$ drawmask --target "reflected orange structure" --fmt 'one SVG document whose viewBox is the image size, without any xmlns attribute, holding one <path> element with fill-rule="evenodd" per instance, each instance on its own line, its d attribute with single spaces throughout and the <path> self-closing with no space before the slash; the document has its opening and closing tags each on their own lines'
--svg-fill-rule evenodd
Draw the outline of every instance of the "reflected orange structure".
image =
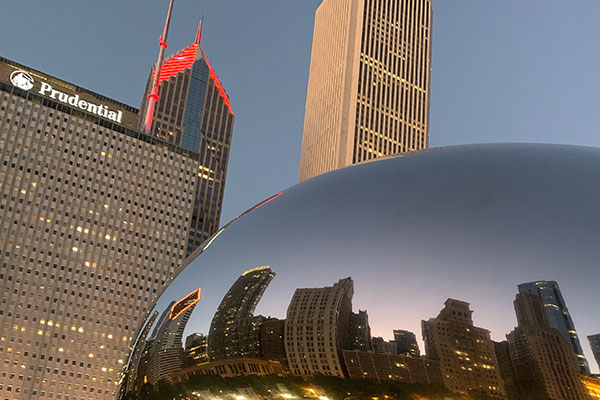
<svg viewBox="0 0 600 400">
<path fill-rule="evenodd" d="M 582 379 L 582 380 L 588 392 L 592 399 L 600 399 L 600 378 L 596 378 L 585 376 Z"/>
<path fill-rule="evenodd" d="M 200 301 L 201 297 L 201 290 L 200 288 L 190 293 L 181 300 L 173 305 L 170 311 L 169 315 L 169 319 L 173 320 L 180 316 L 183 312 L 196 304 Z"/>
</svg>

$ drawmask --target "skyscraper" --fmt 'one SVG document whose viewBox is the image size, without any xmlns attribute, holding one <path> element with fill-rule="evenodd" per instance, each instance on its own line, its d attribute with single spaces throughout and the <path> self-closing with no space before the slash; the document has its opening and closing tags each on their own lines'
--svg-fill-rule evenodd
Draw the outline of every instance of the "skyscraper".
<svg viewBox="0 0 600 400">
<path fill-rule="evenodd" d="M 159 138 L 146 136 L 137 131 L 138 113 L 137 109 L 4 58 L 0 58 L 0 223 L 0 287 L 3 294 L 0 306 L 0 398 L 113 398 L 118 377 L 132 337 L 156 294 L 185 258 L 194 202 L 200 164 L 197 154 Z"/>
<path fill-rule="evenodd" d="M 471 316 L 472 312 L 469 307 L 469 303 L 453 299 L 447 299 L 443 308 L 437 318 L 432 318 L 427 321 L 422 321 L 423 335 L 427 357 L 441 362 L 441 370 L 444 383 L 448 388 L 460 393 L 482 395 L 494 397 L 507 397 L 489 331 L 485 329 L 474 326 Z"/>
<path fill-rule="evenodd" d="M 516 384 L 522 394 L 542 395 L 554 400 L 584 400 L 589 399 L 582 381 L 576 358 L 569 344 L 559 331 L 551 326 L 541 298 L 534 294 L 524 292 L 517 295 L 514 303 L 517 316 L 518 325 L 507 337 L 510 359 L 514 372 Z"/>
<path fill-rule="evenodd" d="M 199 154 L 200 165 L 196 174 L 204 179 L 197 185 L 187 247 L 188 255 L 218 229 L 219 225 L 234 119 L 229 99 L 207 57 L 201 46 L 201 23 L 194 43 L 166 59 L 159 74 L 159 99 L 155 109 L 150 135 Z M 141 106 L 141 114 L 145 112 L 148 102 L 154 70 L 152 68 Z M 140 120 L 139 129 L 145 122 Z"/>
<path fill-rule="evenodd" d="M 262 316 L 254 316 L 254 311 L 264 292 L 275 275 L 269 266 L 261 266 L 246 271 L 240 276 L 225 295 L 217 309 L 211 323 L 208 338 L 208 351 L 210 360 L 219 360 L 229 358 L 254 357 L 260 357 L 260 323 L 266 318 Z"/>
<path fill-rule="evenodd" d="M 600 334 L 594 334 L 596 335 L 592 335 L 588 336 L 588 338 L 593 355 L 599 368 L 600 368 Z"/>
<path fill-rule="evenodd" d="M 354 287 L 351 277 L 340 280 L 331 287 L 317 288 L 306 288 L 296 289 L 288 308 L 285 326 L 285 349 L 290 370 L 294 375 L 324 375 L 344 377 L 342 350 L 351 349 L 352 345 L 349 329 Z"/>
<path fill-rule="evenodd" d="M 428 148 L 429 129 L 429 95 L 431 62 L 432 10 L 431 0 L 324 0 L 316 11 L 304 124 L 299 180 L 302 181 L 323 173 L 374 158 Z"/>
<path fill-rule="evenodd" d="M 184 367 L 184 350 L 182 346 L 183 333 L 187 323 L 196 305 L 200 299 L 200 290 L 198 289 L 177 302 L 172 302 L 169 306 L 163 313 L 160 318 L 151 337 L 152 344 L 147 356 L 149 365 L 148 374 L 143 377 L 143 381 L 155 384 L 162 379 L 168 379 L 170 374 L 179 370 Z"/>
<path fill-rule="evenodd" d="M 550 326 L 558 330 L 565 338 L 572 348 L 577 358 L 579 367 L 583 373 L 590 374 L 589 365 L 585 357 L 572 319 L 560 290 L 557 282 L 553 281 L 538 281 L 534 282 L 519 284 L 518 287 L 519 293 L 531 293 L 536 295 L 541 298 L 545 309 Z"/>
</svg>

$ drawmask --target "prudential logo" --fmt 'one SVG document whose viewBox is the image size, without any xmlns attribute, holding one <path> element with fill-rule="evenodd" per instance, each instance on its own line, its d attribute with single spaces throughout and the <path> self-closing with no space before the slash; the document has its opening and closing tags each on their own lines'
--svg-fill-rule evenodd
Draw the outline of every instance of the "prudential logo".
<svg viewBox="0 0 600 400">
<path fill-rule="evenodd" d="M 13 85 L 19 88 L 24 90 L 28 90 L 32 89 L 34 85 L 34 81 L 32 77 L 29 73 L 19 70 L 15 70 L 10 76 L 10 80 Z"/>
</svg>

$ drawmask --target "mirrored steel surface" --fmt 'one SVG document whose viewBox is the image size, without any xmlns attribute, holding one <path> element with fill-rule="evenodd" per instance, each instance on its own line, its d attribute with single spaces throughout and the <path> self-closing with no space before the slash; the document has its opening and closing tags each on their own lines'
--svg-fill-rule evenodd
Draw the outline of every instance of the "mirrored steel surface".
<svg viewBox="0 0 600 400">
<path fill-rule="evenodd" d="M 360 350 L 360 345 L 349 343 L 352 327 L 349 315 L 368 315 L 369 338 L 379 338 L 363 350 L 375 351 L 374 346 L 394 339 L 393 330 L 406 330 L 415 333 L 421 355 L 425 355 L 421 321 L 437 317 L 448 297 L 470 303 L 474 325 L 491 331 L 491 338 L 500 342 L 516 325 L 514 302 L 518 284 L 545 280 L 558 282 L 592 370 L 598 371 L 584 337 L 600 332 L 598 315 L 600 267 L 600 150 L 595 148 L 532 144 L 495 144 L 447 147 L 363 164 L 335 171 L 284 190 L 232 221 L 186 261 L 187 265 L 157 300 L 134 341 L 121 386 L 121 396 L 134 398 L 160 382 L 187 388 L 189 397 L 199 398 L 266 398 L 253 382 L 235 383 L 226 397 L 221 386 L 184 386 L 196 373 L 217 376 L 268 376 L 271 381 L 263 386 L 271 398 L 292 398 L 303 388 L 305 397 L 337 397 L 305 376 L 312 376 L 302 359 L 290 364 L 289 353 L 304 345 L 308 364 L 311 357 L 339 357 L 318 374 L 349 377 L 340 348 Z M 324 332 L 312 335 L 315 344 L 291 329 L 318 329 L 320 316 L 326 329 L 332 308 L 340 322 L 334 328 L 349 334 Z M 297 321 L 303 310 L 311 309 L 304 326 Z M 320 297 L 315 294 L 318 287 L 329 294 Z M 270 342 L 268 331 L 277 339 Z M 278 383 L 277 376 L 289 379 Z"/>
</svg>

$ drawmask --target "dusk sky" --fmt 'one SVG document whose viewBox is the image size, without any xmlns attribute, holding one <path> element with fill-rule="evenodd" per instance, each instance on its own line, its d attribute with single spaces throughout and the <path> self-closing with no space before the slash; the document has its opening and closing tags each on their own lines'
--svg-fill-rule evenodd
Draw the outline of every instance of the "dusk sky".
<svg viewBox="0 0 600 400">
<path fill-rule="evenodd" d="M 566 2 L 557 0 L 499 1 L 463 0 L 434 0 L 434 15 L 431 98 L 430 145 L 523 141 L 577 144 L 599 146 L 600 53 L 596 51 L 599 28 L 600 2 L 593 0 Z M 204 15 L 203 47 L 229 95 L 236 118 L 225 195 L 222 224 L 265 198 L 297 182 L 314 13 L 321 0 L 237 0 L 175 0 L 167 53 L 175 52 L 193 42 L 199 19 Z M 144 89 L 148 72 L 157 55 L 157 41 L 162 29 L 168 4 L 168 0 L 94 1 L 68 0 L 22 0 L 3 4 L 0 28 L 0 52 L 3 56 L 137 107 Z"/>
<path fill-rule="evenodd" d="M 430 147 L 458 144 L 497 142 L 542 142 L 600 146 L 600 111 L 600 54 L 598 50 L 600 2 L 596 0 L 569 2 L 558 0 L 434 0 L 430 135 Z M 222 225 L 253 205 L 297 182 L 314 13 L 321 0 L 175 0 L 167 55 L 193 43 L 199 19 L 204 15 L 203 48 L 229 96 L 236 119 L 223 208 Z M 0 28 L 0 55 L 138 108 L 151 64 L 157 59 L 158 42 L 169 0 L 92 1 L 72 0 L 20 0 L 3 4 Z M 436 316 L 444 300 L 435 299 L 435 304 L 423 318 Z M 314 285 L 330 285 L 343 276 L 335 273 Z M 515 295 L 507 288 L 507 302 L 501 306 L 508 313 Z M 591 364 L 595 365 L 587 346 L 587 339 L 581 337 Z M 369 302 L 357 295 L 357 308 Z M 419 319 L 415 319 L 410 329 L 418 328 Z M 541 275 L 539 279 L 556 279 Z"/>
</svg>

